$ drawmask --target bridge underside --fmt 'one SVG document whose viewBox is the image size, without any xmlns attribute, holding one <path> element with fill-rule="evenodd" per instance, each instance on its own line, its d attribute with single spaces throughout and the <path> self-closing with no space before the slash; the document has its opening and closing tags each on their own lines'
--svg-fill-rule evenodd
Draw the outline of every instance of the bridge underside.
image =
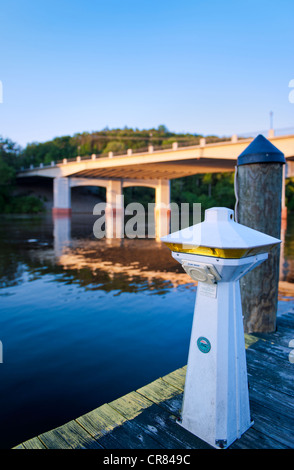
<svg viewBox="0 0 294 470">
<path fill-rule="evenodd" d="M 218 160 L 206 158 L 201 158 L 193 160 L 184 160 L 172 162 L 151 163 L 136 165 L 124 165 L 107 168 L 93 168 L 80 171 L 71 176 L 77 177 L 90 178 L 125 179 L 139 179 L 143 180 L 148 179 L 174 179 L 197 174 L 227 172 L 233 171 L 236 163 L 234 160 Z"/>
<path fill-rule="evenodd" d="M 155 188 L 156 233 L 162 236 L 168 233 L 167 215 L 169 211 L 170 195 L 170 180 L 200 174 L 210 173 L 233 172 L 236 166 L 237 158 L 253 139 L 235 139 L 231 141 L 208 144 L 204 142 L 197 146 L 187 147 L 173 147 L 167 150 L 150 150 L 146 153 L 134 153 L 129 149 L 126 155 L 122 155 L 102 157 L 95 155 L 84 157 L 77 156 L 74 161 L 65 159 L 57 163 L 53 162 L 45 168 L 42 163 L 38 169 L 33 167 L 22 171 L 17 175 L 19 179 L 26 179 L 29 185 L 29 177 L 39 177 L 53 180 L 53 196 L 54 201 L 53 212 L 56 216 L 71 215 L 71 188 L 78 186 L 101 186 L 106 188 L 106 201 L 109 214 L 116 214 L 116 218 L 123 212 L 122 201 L 123 188 L 130 186 L 143 186 Z M 285 178 L 294 176 L 294 135 L 275 137 L 271 135 L 271 140 L 284 154 L 288 164 L 284 166 L 283 179 L 282 206 L 283 213 L 286 213 L 285 198 Z M 165 221 L 161 221 L 161 214 L 165 215 Z"/>
</svg>

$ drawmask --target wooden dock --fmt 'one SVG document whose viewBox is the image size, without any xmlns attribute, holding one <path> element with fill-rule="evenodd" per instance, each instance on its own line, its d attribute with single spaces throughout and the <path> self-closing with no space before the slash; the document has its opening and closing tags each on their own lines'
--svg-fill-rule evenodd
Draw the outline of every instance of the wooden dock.
<svg viewBox="0 0 294 470">
<path fill-rule="evenodd" d="M 186 366 L 175 371 L 137 390 L 109 403 L 103 405 L 94 410 L 55 429 L 46 432 L 18 445 L 13 449 L 208 449 L 210 446 L 188 432 L 176 423 L 180 416 L 185 379 Z M 245 335 L 251 414 L 254 424 L 242 437 L 231 445 L 229 449 L 294 449 L 294 364 L 289 361 L 289 341 L 294 338 L 294 311 L 292 302 L 283 302 L 283 311 L 277 320 L 277 329 L 275 333 Z"/>
</svg>

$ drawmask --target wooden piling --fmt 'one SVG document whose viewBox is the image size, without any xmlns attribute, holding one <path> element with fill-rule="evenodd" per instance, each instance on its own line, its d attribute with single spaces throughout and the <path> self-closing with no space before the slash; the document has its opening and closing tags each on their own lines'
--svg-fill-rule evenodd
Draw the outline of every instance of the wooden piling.
<svg viewBox="0 0 294 470">
<path fill-rule="evenodd" d="M 236 172 L 236 205 L 235 216 L 237 222 L 279 239 L 281 228 L 281 212 L 282 190 L 284 154 L 260 134 L 244 151 L 238 158 Z M 276 328 L 276 320 L 278 293 L 280 246 L 276 246 L 272 249 L 267 260 L 254 270 L 244 276 L 240 281 L 242 304 L 244 319 L 244 329 L 246 333 L 261 332 L 273 332 Z"/>
</svg>

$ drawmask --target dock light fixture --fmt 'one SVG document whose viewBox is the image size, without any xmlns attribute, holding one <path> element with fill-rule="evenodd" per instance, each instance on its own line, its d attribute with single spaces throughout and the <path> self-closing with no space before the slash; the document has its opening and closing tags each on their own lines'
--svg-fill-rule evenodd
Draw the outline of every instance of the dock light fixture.
<svg viewBox="0 0 294 470">
<path fill-rule="evenodd" d="M 245 345 L 239 279 L 266 260 L 272 247 L 279 244 L 281 240 L 234 222 L 234 210 L 222 207 L 215 207 L 205 211 L 205 221 L 166 236 L 161 239 L 172 252 L 172 256 L 179 262 L 190 277 L 198 282 L 193 322 L 190 343 L 182 411 L 180 425 L 215 448 L 227 448 L 253 424 L 250 413 Z"/>
</svg>

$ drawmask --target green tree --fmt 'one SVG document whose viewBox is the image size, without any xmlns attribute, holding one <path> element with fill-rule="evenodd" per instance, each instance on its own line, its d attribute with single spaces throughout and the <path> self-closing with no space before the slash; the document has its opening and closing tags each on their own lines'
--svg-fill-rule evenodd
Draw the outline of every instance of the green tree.
<svg viewBox="0 0 294 470">
<path fill-rule="evenodd" d="M 5 208 L 9 202 L 10 197 L 12 188 L 15 181 L 15 169 L 4 161 L 3 156 L 0 155 L 0 212 L 5 212 Z"/>
<path fill-rule="evenodd" d="M 123 142 L 115 141 L 110 141 L 106 146 L 103 153 L 113 152 L 116 153 L 124 153 L 126 150 L 126 146 Z"/>
<path fill-rule="evenodd" d="M 287 178 L 286 183 L 285 193 L 286 199 L 286 203 L 287 207 L 290 212 L 294 211 L 294 178 Z"/>
<path fill-rule="evenodd" d="M 33 213 L 43 211 L 43 204 L 37 197 L 31 196 L 15 196 L 13 192 L 15 185 L 16 172 L 19 167 L 20 153 L 20 147 L 9 139 L 4 139 L 0 136 L 0 213 Z"/>
</svg>

